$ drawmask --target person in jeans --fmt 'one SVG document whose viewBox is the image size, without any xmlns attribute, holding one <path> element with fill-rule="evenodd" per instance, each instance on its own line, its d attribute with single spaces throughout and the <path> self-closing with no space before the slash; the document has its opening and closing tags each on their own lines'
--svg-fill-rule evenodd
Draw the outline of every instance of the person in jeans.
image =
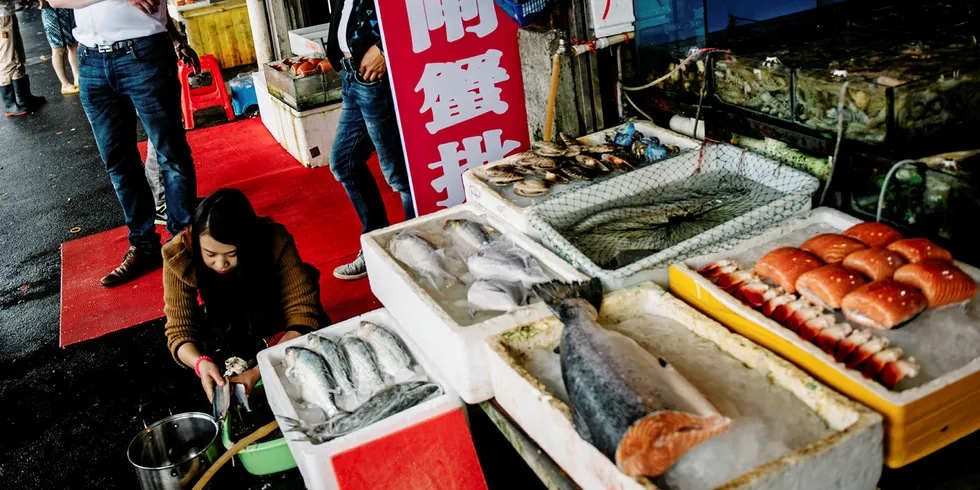
<svg viewBox="0 0 980 490">
<path fill-rule="evenodd" d="M 376 149 L 382 171 L 388 184 L 400 194 L 406 220 L 414 218 L 415 214 L 390 85 L 388 80 L 374 0 L 332 0 L 332 15 L 328 40 L 327 55 L 333 67 L 341 72 L 343 106 L 330 160 L 331 169 L 338 181 L 342 183 L 362 223 L 362 234 L 390 225 L 379 188 L 366 164 L 372 152 Z M 355 260 L 334 270 L 334 276 L 343 280 L 363 279 L 367 274 L 363 255 L 359 253 Z"/>
<path fill-rule="evenodd" d="M 46 0 L 40 1 L 44 31 L 52 51 L 52 64 L 55 72 L 61 84 L 61 94 L 75 94 L 79 92 L 78 85 L 77 43 L 72 34 L 75 24 L 73 11 L 69 9 L 52 8 Z M 72 71 L 73 79 L 69 79 L 65 69 L 65 56 L 67 52 L 68 61 Z"/>
<path fill-rule="evenodd" d="M 23 116 L 35 110 L 46 102 L 46 98 L 33 95 L 30 90 L 29 78 L 26 72 L 26 56 L 17 18 L 14 12 L 21 10 L 27 6 L 26 2 L 19 3 L 14 0 L 0 0 L 0 99 L 7 117 Z"/>
<path fill-rule="evenodd" d="M 79 68 L 80 96 L 109 176 L 118 197 L 129 232 L 130 245 L 121 264 L 99 281 L 105 287 L 119 286 L 162 266 L 161 241 L 154 224 L 154 199 L 145 175 L 136 140 L 136 120 L 138 116 L 153 144 L 163 177 L 167 206 L 167 228 L 171 235 L 176 235 L 190 224 L 196 200 L 196 173 L 182 121 L 177 63 L 179 54 L 186 46 L 170 39 L 165 0 L 48 0 L 54 8 L 75 8 L 76 29 L 72 32 L 79 43 Z"/>
</svg>

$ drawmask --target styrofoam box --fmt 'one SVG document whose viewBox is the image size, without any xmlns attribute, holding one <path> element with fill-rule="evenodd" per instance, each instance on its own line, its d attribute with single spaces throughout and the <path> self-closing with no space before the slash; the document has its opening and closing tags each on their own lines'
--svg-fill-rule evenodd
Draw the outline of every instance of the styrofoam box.
<svg viewBox="0 0 980 490">
<path fill-rule="evenodd" d="M 304 28 L 287 31 L 290 45 L 290 49 L 294 56 L 318 56 L 325 57 L 326 53 L 327 39 L 329 35 L 329 23 L 325 23 Z"/>
<path fill-rule="evenodd" d="M 601 38 L 632 31 L 635 19 L 634 14 L 634 3 L 630 0 L 590 0 L 588 9 L 590 24 L 594 31 L 594 38 Z"/>
<path fill-rule="evenodd" d="M 284 374 L 285 349 L 290 346 L 306 347 L 309 335 L 322 334 L 335 338 L 356 329 L 362 320 L 387 327 L 402 339 L 416 361 L 424 370 L 431 381 L 439 384 L 443 389 L 443 394 L 342 437 L 317 445 L 304 441 L 291 440 L 296 436 L 286 434 L 287 443 L 309 490 L 322 490 L 338 488 L 332 463 L 332 456 L 379 439 L 406 428 L 462 407 L 462 402 L 446 379 L 423 353 L 386 309 L 379 309 L 325 328 L 317 332 L 262 350 L 257 357 L 269 404 L 274 414 L 298 419 L 296 405 L 287 393 L 283 383 L 289 383 Z M 284 421 L 279 419 L 279 424 L 285 428 Z"/>
<path fill-rule="evenodd" d="M 704 252 L 705 248 L 716 250 L 727 249 L 751 233 L 761 233 L 765 226 L 774 224 L 797 212 L 811 209 L 813 194 L 819 186 L 819 179 L 766 157 L 729 144 L 710 144 L 700 149 L 701 155 L 697 159 L 683 154 L 590 186 L 564 193 L 548 201 L 546 206 L 534 206 L 528 209 L 525 216 L 529 223 L 539 231 L 543 244 L 588 276 L 600 278 L 607 290 L 621 289 L 651 280 L 666 288 L 668 279 L 667 267 L 671 262 Z M 603 269 L 572 244 L 553 224 L 567 220 L 595 207 L 594 202 L 610 202 L 659 188 L 668 188 L 676 181 L 686 179 L 696 171 L 695 165 L 700 165 L 700 171 L 706 173 L 716 170 L 724 170 L 740 175 L 785 194 L 781 197 L 758 206 L 739 216 L 620 269 Z M 639 182 L 650 182 L 645 188 L 638 186 Z"/>
<path fill-rule="evenodd" d="M 513 162 L 519 157 L 515 155 L 486 165 L 469 170 L 463 174 L 463 183 L 467 201 L 477 203 L 505 220 L 519 231 L 536 240 L 540 241 L 539 231 L 529 224 L 524 214 L 528 207 L 526 203 L 536 203 L 553 197 L 553 195 L 531 198 L 520 197 L 520 203 L 513 201 L 502 193 L 503 188 L 487 184 L 484 168 Z M 685 150 L 697 149 L 701 142 L 647 122 L 637 121 L 633 123 L 637 131 L 646 136 L 655 136 L 663 143 L 673 145 Z M 606 144 L 605 134 L 616 131 L 626 125 L 597 132 L 578 138 L 581 143 L 588 145 Z M 593 183 L 575 182 L 576 186 L 585 186 Z"/>
<path fill-rule="evenodd" d="M 259 108 L 260 117 L 262 122 L 276 141 L 281 143 L 282 139 L 282 131 L 279 119 L 276 114 L 276 110 L 272 100 L 274 99 L 268 91 L 268 87 L 264 75 L 262 71 L 257 71 L 252 73 L 256 96 Z"/>
<path fill-rule="evenodd" d="M 559 258 L 478 205 L 467 203 L 364 235 L 361 240 L 372 292 L 401 323 L 404 328 L 449 379 L 455 389 L 466 402 L 474 405 L 492 397 L 486 353 L 481 343 L 485 337 L 550 315 L 545 306 L 538 302 L 469 326 L 460 326 L 426 290 L 412 279 L 405 267 L 387 251 L 387 243 L 401 231 L 410 230 L 429 223 L 461 218 L 477 220 L 493 228 L 516 245 L 531 254 L 540 264 L 563 280 L 574 281 L 588 279 Z"/>
<path fill-rule="evenodd" d="M 338 103 L 299 112 L 274 97 L 271 97 L 273 116 L 276 120 L 281 132 L 280 144 L 305 167 L 319 167 L 328 166 L 331 150 L 339 125 L 342 104 Z"/>
<path fill-rule="evenodd" d="M 670 287 L 672 292 L 723 324 L 793 362 L 828 385 L 883 414 L 888 424 L 886 432 L 886 464 L 891 467 L 900 467 L 927 455 L 980 428 L 980 367 L 980 354 L 958 369 L 946 372 L 923 384 L 894 392 L 865 377 L 858 371 L 849 369 L 819 348 L 723 291 L 697 273 L 698 269 L 718 260 L 735 258 L 743 267 L 750 269 L 763 253 L 780 246 L 796 246 L 817 233 L 838 233 L 862 221 L 832 209 L 821 207 L 794 217 L 752 239 L 743 242 L 726 252 L 696 257 L 670 266 Z M 926 332 L 943 332 L 942 338 L 962 342 L 967 338 L 942 327 L 941 331 L 927 328 Z M 961 269 L 975 280 L 980 280 L 980 270 L 967 264 L 956 263 Z M 921 316 L 894 333 L 913 332 L 910 328 L 925 320 Z M 980 298 L 974 298 L 969 306 L 950 306 L 945 308 L 975 309 L 980 303 Z M 915 341 L 906 338 L 904 347 L 908 350 Z M 741 253 L 754 258 L 739 260 Z M 933 314 L 950 314 L 940 309 Z M 966 318 L 976 318 L 968 313 L 963 313 Z"/>
<path fill-rule="evenodd" d="M 746 472 L 716 488 L 729 490 L 772 489 L 870 490 L 874 488 L 882 472 L 882 417 L 823 386 L 794 366 L 706 317 L 652 283 L 645 283 L 636 287 L 610 293 L 603 299 L 599 321 L 615 323 L 636 319 L 643 320 L 653 315 L 671 318 L 677 324 L 718 347 L 717 356 L 732 356 L 735 362 L 768 378 L 769 382 L 786 390 L 828 426 L 827 435 Z M 654 482 L 646 478 L 632 478 L 621 472 L 613 461 L 579 436 L 572 423 L 570 407 L 525 368 L 527 353 L 537 349 L 551 350 L 559 344 L 563 326 L 555 317 L 525 325 L 486 339 L 495 400 L 558 465 L 584 489 L 656 489 Z M 735 404 L 735 427 L 739 423 L 742 407 Z M 697 369 L 688 355 L 686 370 Z M 747 406 L 764 403 L 754 399 L 743 403 Z M 698 356 L 710 355 L 708 350 L 698 348 Z M 702 359 L 704 364 L 711 364 L 711 359 Z"/>
</svg>

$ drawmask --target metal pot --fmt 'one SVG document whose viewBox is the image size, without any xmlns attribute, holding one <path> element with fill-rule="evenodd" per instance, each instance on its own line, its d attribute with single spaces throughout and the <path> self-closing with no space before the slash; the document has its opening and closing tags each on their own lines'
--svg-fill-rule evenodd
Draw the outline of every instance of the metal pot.
<svg viewBox="0 0 980 490">
<path fill-rule="evenodd" d="M 132 440 L 127 453 L 129 461 L 135 467 L 142 490 L 182 490 L 191 487 L 207 470 L 218 457 L 218 426 L 211 416 L 200 412 L 191 412 L 169 416 L 147 427 Z"/>
</svg>

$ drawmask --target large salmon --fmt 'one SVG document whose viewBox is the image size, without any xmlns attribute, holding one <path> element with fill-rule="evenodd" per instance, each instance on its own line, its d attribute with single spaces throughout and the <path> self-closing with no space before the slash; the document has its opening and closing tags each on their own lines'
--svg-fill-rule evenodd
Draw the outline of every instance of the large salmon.
<svg viewBox="0 0 980 490">
<path fill-rule="evenodd" d="M 565 284 L 557 281 L 537 286 L 535 290 L 564 324 L 560 345 L 562 375 L 572 406 L 573 422 L 578 433 L 616 463 L 620 470 L 631 476 L 659 476 L 693 447 L 727 430 L 733 421 L 723 415 L 688 381 L 665 360 L 651 354 L 631 338 L 604 328 L 597 323 L 598 313 L 602 298 L 602 285 L 596 278 L 586 283 Z"/>
</svg>

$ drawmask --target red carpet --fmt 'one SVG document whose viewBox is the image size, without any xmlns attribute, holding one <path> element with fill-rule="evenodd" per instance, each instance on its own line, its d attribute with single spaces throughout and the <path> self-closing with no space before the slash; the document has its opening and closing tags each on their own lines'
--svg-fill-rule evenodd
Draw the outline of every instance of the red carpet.
<svg viewBox="0 0 980 490">
<path fill-rule="evenodd" d="M 351 283 L 337 280 L 332 276 L 332 268 L 353 258 L 358 250 L 360 223 L 342 187 L 327 168 L 306 169 L 288 154 L 269 134 L 258 118 L 190 132 L 188 138 L 196 163 L 199 195 L 204 196 L 221 187 L 236 187 L 248 195 L 258 214 L 269 216 L 285 225 L 295 238 L 301 257 L 321 270 L 322 301 L 327 312 L 336 323 L 382 306 L 371 293 L 367 279 Z M 62 347 L 100 336 L 164 316 L 161 272 L 157 271 L 128 284 L 112 289 L 102 288 L 97 281 L 119 263 L 127 247 L 127 229 L 123 227 L 65 243 L 62 247 L 62 302 L 60 343 Z M 399 196 L 386 185 L 376 162 L 373 158 L 370 165 L 383 191 L 390 217 L 401 219 Z"/>
</svg>

